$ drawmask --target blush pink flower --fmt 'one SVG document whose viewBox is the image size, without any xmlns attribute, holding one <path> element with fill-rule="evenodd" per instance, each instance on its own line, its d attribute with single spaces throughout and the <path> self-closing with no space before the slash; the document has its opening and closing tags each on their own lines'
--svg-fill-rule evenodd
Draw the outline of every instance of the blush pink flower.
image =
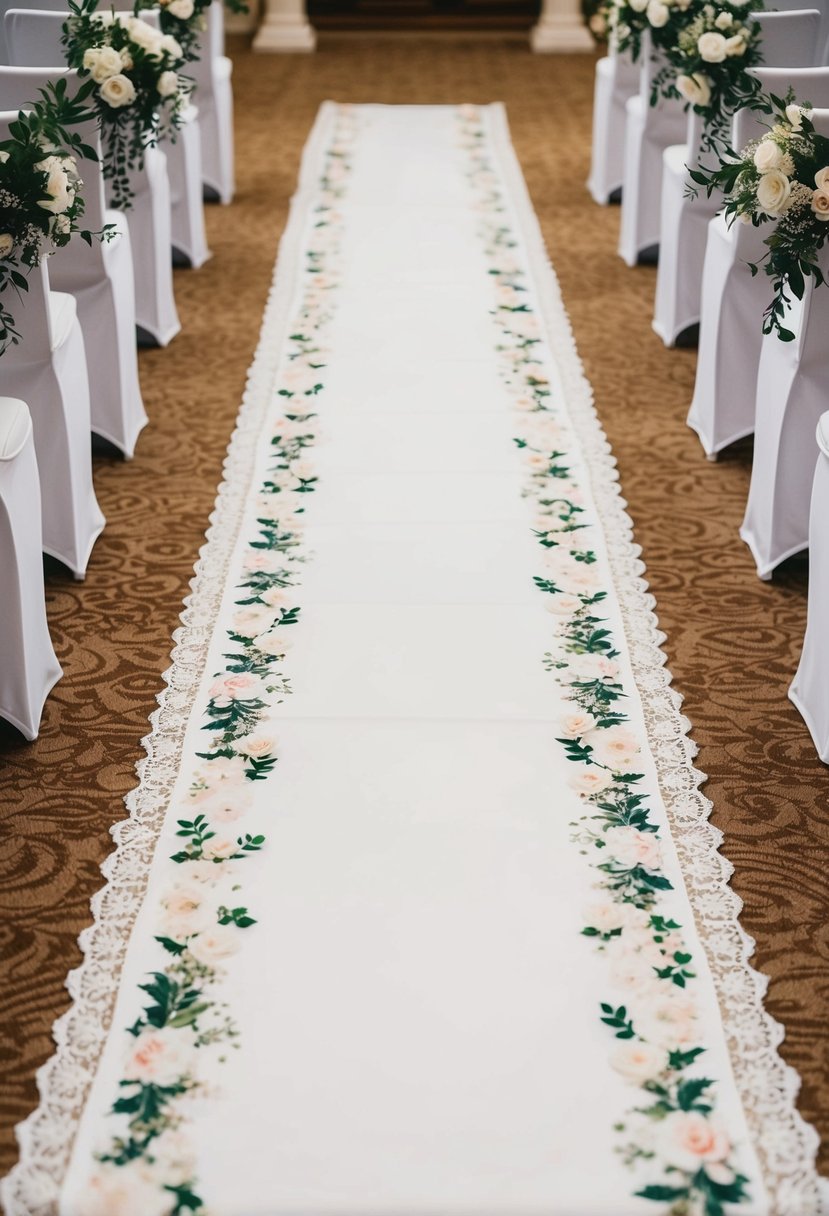
<svg viewBox="0 0 829 1216">
<path fill-rule="evenodd" d="M 188 1028 L 154 1028 L 150 1027 L 141 1031 L 131 1045 L 124 1071 L 124 1080 L 167 1086 L 191 1074 L 195 1063 L 196 1042 L 192 1031 Z"/>
<path fill-rule="evenodd" d="M 216 678 L 210 686 L 209 695 L 214 704 L 220 707 L 226 706 L 237 700 L 252 700 L 259 699 L 265 691 L 261 678 L 251 673 L 245 672 L 227 673 Z"/>
<path fill-rule="evenodd" d="M 685 1171 L 695 1172 L 702 1166 L 718 1165 L 727 1158 L 731 1150 L 731 1142 L 726 1132 L 699 1111 L 674 1111 L 663 1120 L 660 1131 L 660 1143 L 661 1155 L 668 1164 Z"/>
</svg>

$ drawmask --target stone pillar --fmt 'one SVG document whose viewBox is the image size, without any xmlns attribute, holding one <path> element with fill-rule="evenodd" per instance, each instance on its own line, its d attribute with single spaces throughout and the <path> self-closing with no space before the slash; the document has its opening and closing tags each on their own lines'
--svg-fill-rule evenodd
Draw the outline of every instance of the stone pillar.
<svg viewBox="0 0 829 1216">
<path fill-rule="evenodd" d="M 581 14 L 579 0 L 543 0 L 542 11 L 538 22 L 531 31 L 530 40 L 531 49 L 535 52 L 546 53 L 588 52 L 594 50 L 594 41 L 585 25 Z"/>
<path fill-rule="evenodd" d="M 316 46 L 316 35 L 307 18 L 304 0 L 265 0 L 263 20 L 254 39 L 253 49 L 257 51 L 270 52 L 313 52 Z"/>
</svg>

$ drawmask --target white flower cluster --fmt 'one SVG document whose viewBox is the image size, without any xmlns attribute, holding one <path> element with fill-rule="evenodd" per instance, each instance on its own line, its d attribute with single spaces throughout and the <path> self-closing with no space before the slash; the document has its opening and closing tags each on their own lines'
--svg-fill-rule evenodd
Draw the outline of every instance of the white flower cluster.
<svg viewBox="0 0 829 1216">
<path fill-rule="evenodd" d="M 78 185 L 79 185 L 74 157 L 54 154 L 50 154 L 42 161 L 37 163 L 35 167 L 47 175 L 46 190 L 46 197 L 38 201 L 38 206 L 56 216 L 54 228 L 58 232 L 68 231 L 69 222 L 64 213 L 74 205 Z"/>
<path fill-rule="evenodd" d="M 100 97 L 111 107 L 119 108 L 131 105 L 137 97 L 135 85 L 126 73 L 134 66 L 134 58 L 127 47 L 119 50 L 105 42 L 100 45 L 88 48 L 84 53 L 83 66 L 99 86 Z M 122 23 L 125 27 L 130 41 L 146 53 L 148 57 L 161 60 L 166 54 L 179 60 L 182 56 L 182 48 L 176 39 L 162 33 L 140 18 L 123 15 Z M 173 70 L 160 73 L 157 84 L 158 93 L 163 99 L 175 95 L 179 88 L 178 76 Z M 113 23 L 103 15 L 98 21 L 105 28 Z"/>
<path fill-rule="evenodd" d="M 781 216 L 796 205 L 808 205 L 818 220 L 829 221 L 829 166 L 822 167 L 814 176 L 814 187 L 796 180 L 794 160 L 788 148 L 791 137 L 797 138 L 801 128 L 804 111 L 798 105 L 789 105 L 786 109 L 788 128 L 779 124 L 763 137 L 754 150 L 752 160 L 759 176 L 756 186 L 757 205 L 762 212 L 772 217 Z"/>
</svg>

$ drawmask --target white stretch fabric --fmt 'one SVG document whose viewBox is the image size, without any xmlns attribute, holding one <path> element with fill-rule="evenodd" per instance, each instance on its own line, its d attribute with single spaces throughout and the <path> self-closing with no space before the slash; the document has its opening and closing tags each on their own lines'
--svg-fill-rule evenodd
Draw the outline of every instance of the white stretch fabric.
<svg viewBox="0 0 829 1216">
<path fill-rule="evenodd" d="M 717 842 L 700 798 L 610 461 L 500 108 L 325 106 L 311 137 L 219 503 L 143 774 L 87 947 L 86 967 L 70 983 L 78 1003 L 58 1029 L 61 1051 L 42 1077 L 45 1105 L 22 1129 L 23 1164 L 4 1189 L 7 1216 L 23 1216 L 29 1196 L 60 1189 L 60 1216 L 165 1216 L 173 1201 L 160 1185 L 186 1182 L 215 1216 L 345 1215 L 646 1216 L 655 1208 L 634 1192 L 680 1157 L 664 1137 L 630 1170 L 614 1126 L 644 1097 L 610 1062 L 622 1044 L 600 1020 L 600 1001 L 620 998 L 604 951 L 581 932 L 599 880 L 571 833 L 588 811 L 560 741 L 561 716 L 574 708 L 542 658 L 563 653 L 547 596 L 533 584 L 543 552 L 532 530 L 538 508 L 525 496 L 537 464 L 513 442 L 529 416 L 516 375 L 553 404 L 566 466 L 550 489 L 579 498 L 596 550 L 592 571 L 567 558 L 573 585 L 607 586 L 600 614 L 615 638 L 630 728 L 642 742 L 636 760 L 673 884 L 661 906 L 680 922 L 694 960 L 694 1034 L 705 1044 L 704 1076 L 716 1078 L 717 1132 L 708 1150 L 722 1177 L 746 1178 L 745 1216 L 767 1216 L 773 1205 L 753 1146 L 761 1136 L 776 1148 L 766 1181 L 789 1216 L 815 1210 L 814 1137 L 794 1115 L 792 1077 L 775 1055 L 776 1032 L 763 1013 Z M 126 1033 L 146 1003 L 146 972 L 177 964 L 158 942 L 192 872 L 212 890 L 214 862 L 180 861 L 178 824 L 190 805 L 224 816 L 230 831 L 266 835 L 263 852 L 231 862 L 226 898 L 257 921 L 202 940 L 228 941 L 215 991 L 238 1026 L 240 1051 L 188 1046 L 187 1015 L 145 1051 Z M 267 577 L 273 553 L 256 547 L 278 498 L 291 494 L 308 516 L 299 584 L 281 602 L 302 607 L 284 670 L 294 692 L 273 695 L 246 755 L 264 755 L 277 735 L 279 762 L 272 775 L 208 796 L 193 774 L 205 770 L 205 705 L 226 706 L 228 631 L 250 629 L 245 613 L 272 616 L 264 604 L 240 609 L 239 580 Z M 116 1166 L 94 1158 L 125 1131 L 125 1114 L 108 1114 L 124 1077 L 171 1075 L 194 1067 L 207 1087 L 186 1098 L 186 1122 L 148 1161 Z M 716 965 L 729 1021 L 725 1028 L 670 831 L 671 818 L 705 933 L 716 932 Z M 275 470 L 276 437 L 309 432 L 320 437 L 285 473 Z M 126 907 L 138 912 L 122 968 L 115 924 L 131 923 Z M 513 331 L 528 335 L 504 346 L 504 299 Z M 521 281 L 521 292 L 495 282 L 495 273 Z M 669 998 L 678 1017 L 688 993 Z"/>
<path fill-rule="evenodd" d="M 626 112 L 622 201 L 619 242 L 619 254 L 628 265 L 633 266 L 644 251 L 660 242 L 661 187 L 664 150 L 670 146 L 680 144 L 686 134 L 687 121 L 681 100 L 661 98 L 655 106 L 650 105 L 652 81 L 665 62 L 654 50 L 647 30 L 642 36 L 639 91 L 626 101 Z"/>
<path fill-rule="evenodd" d="M 235 190 L 234 165 L 232 62 L 224 53 L 224 10 L 222 0 L 214 0 L 206 11 L 206 27 L 201 37 L 200 58 L 189 66 L 196 83 L 196 98 L 199 109 L 202 144 L 202 174 L 205 188 L 216 195 L 222 204 L 230 204 Z"/>
<path fill-rule="evenodd" d="M 808 726 L 821 759 L 829 765 L 829 631 L 826 626 L 829 619 L 829 413 L 824 413 L 817 425 L 818 458 L 812 489 L 809 540 L 809 598 L 807 628 L 800 663 L 789 694 Z"/>
<path fill-rule="evenodd" d="M 810 495 L 815 456 L 814 433 L 829 396 L 829 347 L 825 341 L 829 319 L 829 291 L 815 287 L 813 279 L 807 276 L 802 300 L 796 299 L 791 292 L 782 324 L 796 336 L 792 342 L 781 342 L 775 332 L 763 336 L 758 372 L 753 460 L 746 512 L 740 534 L 751 550 L 760 577 L 767 580 L 783 560 L 808 547 Z M 814 127 L 820 134 L 829 135 L 829 109 L 813 112 Z M 829 246 L 824 246 L 817 261 L 825 277 L 829 272 Z"/>
<path fill-rule="evenodd" d="M 0 584 L 0 716 L 11 722 L 28 739 L 34 739 L 38 733 L 42 708 L 47 695 L 62 673 L 51 643 L 45 612 L 42 558 L 40 487 L 29 412 L 23 401 L 2 397 L 0 401 L 0 568 L 3 572 Z"/>
<path fill-rule="evenodd" d="M 637 93 L 639 86 L 639 71 L 628 53 L 620 53 L 611 45 L 608 55 L 597 61 L 595 72 L 591 150 L 591 168 L 587 184 L 594 201 L 600 204 L 607 204 L 614 192 L 621 187 L 624 174 L 624 157 L 626 102 Z"/>
</svg>

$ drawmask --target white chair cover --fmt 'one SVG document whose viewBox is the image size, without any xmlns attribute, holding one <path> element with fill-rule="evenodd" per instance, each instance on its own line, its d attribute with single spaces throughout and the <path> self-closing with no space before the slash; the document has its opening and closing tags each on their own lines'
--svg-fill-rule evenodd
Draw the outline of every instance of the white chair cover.
<svg viewBox="0 0 829 1216">
<path fill-rule="evenodd" d="M 796 675 L 788 695 L 802 715 L 809 729 L 820 757 L 824 762 L 829 763 L 829 495 L 829 413 L 824 413 L 818 423 L 817 436 L 819 452 L 812 490 L 809 537 L 809 590 L 807 626 L 802 654 Z"/>
<path fill-rule="evenodd" d="M 0 399 L 0 567 L 3 573 L 0 583 L 0 715 L 30 740 L 37 737 L 44 700 L 62 673 L 51 642 L 46 618 L 41 550 L 41 511 L 39 479 L 29 412 L 23 401 L 4 397 Z"/>
<path fill-rule="evenodd" d="M 85 160 L 80 166 L 85 204 L 84 224 L 96 232 L 106 223 L 115 225 L 117 235 L 108 242 L 93 241 L 91 247 L 76 237 L 49 259 L 50 284 L 75 296 L 79 320 L 91 350 L 93 335 L 95 356 L 88 365 L 92 429 L 119 448 L 127 458 L 132 456 L 138 435 L 147 422 L 139 384 L 135 336 L 135 298 L 132 252 L 123 214 L 106 209 L 101 164 Z M 59 74 L 55 69 L 41 68 L 0 67 L 0 109 L 13 109 L 34 98 L 40 88 Z M 96 125 L 79 131 L 87 145 L 100 146 Z M 74 81 L 77 75 L 66 68 L 62 73 Z"/>
<path fill-rule="evenodd" d="M 133 204 L 127 218 L 134 258 L 137 327 L 152 341 L 162 346 L 166 345 L 180 329 L 173 291 L 170 187 L 165 154 L 157 147 L 146 151 L 144 166 L 132 173 Z M 9 59 L 14 66 L 51 67 L 56 64 L 65 65 L 60 39 L 67 12 L 41 9 L 9 9 L 5 17 L 5 28 Z M 157 25 L 157 12 L 142 12 L 142 18 Z"/>
<path fill-rule="evenodd" d="M 164 139 L 160 145 L 166 156 L 171 195 L 171 239 L 173 247 L 193 269 L 201 267 L 210 257 L 205 228 L 203 196 L 202 140 L 199 108 L 190 103 L 182 114 L 182 125 L 177 132 L 175 141 Z"/>
<path fill-rule="evenodd" d="M 754 430 L 755 404 L 762 335 L 761 317 L 769 297 L 768 279 L 762 274 L 752 278 L 748 263 L 756 263 L 767 251 L 763 243 L 769 228 L 735 223 L 729 228 L 721 214 L 709 222 L 703 272 L 699 350 L 694 393 L 687 424 L 696 431 L 709 458 Z M 757 69 L 763 90 L 784 96 L 790 84 L 796 96 L 822 107 L 829 106 L 829 69 Z M 751 112 L 743 111 L 735 116 L 734 145 L 739 148 L 764 130 Z"/>
<path fill-rule="evenodd" d="M 13 316 L 22 341 L 9 347 L 1 358 L 4 393 L 29 402 L 42 489 L 43 549 L 64 563 L 79 580 L 84 577 L 91 549 L 105 522 L 96 500 L 92 480 L 89 391 L 84 343 L 73 296 L 50 291 L 46 261 L 28 273 L 28 289 L 14 300 Z M 0 141 L 8 138 L 9 125 L 17 116 L 16 112 L 0 112 Z"/>
<path fill-rule="evenodd" d="M 808 278 L 802 300 L 792 299 L 783 324 L 797 335 L 792 342 L 781 342 L 773 332 L 763 338 L 757 382 L 754 452 L 747 507 L 741 535 L 751 549 L 761 578 L 768 579 L 779 562 L 807 547 L 811 480 L 814 463 L 813 435 L 818 421 L 829 400 L 829 286 L 815 288 L 812 278 Z M 816 111 L 814 118 L 816 129 L 829 136 L 829 111 Z M 824 246 L 818 261 L 824 274 L 829 276 L 829 246 Z"/>
<path fill-rule="evenodd" d="M 721 198 L 715 193 L 710 197 L 702 190 L 693 198 L 686 197 L 689 168 L 696 168 L 700 162 L 703 119 L 689 108 L 687 142 L 667 148 L 663 155 L 659 259 L 653 328 L 667 346 L 673 346 L 680 334 L 700 320 L 702 280 L 708 225 L 720 206 Z M 751 13 L 762 26 L 762 51 L 766 63 L 775 67 L 809 67 L 814 64 L 818 42 L 820 15 L 816 9 L 793 12 Z M 714 158 L 702 156 L 702 164 L 713 163 Z"/>
<path fill-rule="evenodd" d="M 628 265 L 635 266 L 643 250 L 660 243 L 660 216 L 662 157 L 665 147 L 681 142 L 685 136 L 686 120 L 682 101 L 662 98 L 655 107 L 650 105 L 651 82 L 663 61 L 653 52 L 651 40 L 647 32 L 643 35 L 639 93 L 626 101 L 625 143 L 619 254 Z"/>
<path fill-rule="evenodd" d="M 235 189 L 234 167 L 232 72 L 232 62 L 224 53 L 224 11 L 222 0 L 215 0 L 206 11 L 206 28 L 202 36 L 200 60 L 190 65 L 190 72 L 196 81 L 197 89 L 195 99 L 198 105 L 202 139 L 202 175 L 205 188 L 223 204 L 231 203 Z"/>
<path fill-rule="evenodd" d="M 591 169 L 587 184 L 593 199 L 600 204 L 607 204 L 614 193 L 621 188 L 624 172 L 625 105 L 628 99 L 637 93 L 639 85 L 639 70 L 627 53 L 619 53 L 612 44 L 607 55 L 597 61 L 595 71 L 591 157 Z"/>
</svg>

